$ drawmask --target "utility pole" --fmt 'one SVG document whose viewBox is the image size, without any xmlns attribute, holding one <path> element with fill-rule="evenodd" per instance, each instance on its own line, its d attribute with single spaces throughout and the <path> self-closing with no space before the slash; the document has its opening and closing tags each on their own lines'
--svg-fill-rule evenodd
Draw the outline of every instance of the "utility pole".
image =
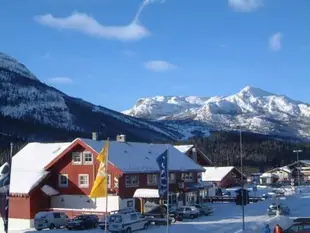
<svg viewBox="0 0 310 233">
<path fill-rule="evenodd" d="M 242 228 L 244 232 L 245 230 L 245 214 L 244 203 L 245 205 L 244 200 L 244 187 L 243 170 L 243 154 L 242 145 L 243 147 L 242 142 L 242 132 L 240 128 L 240 158 L 241 174 L 241 184 L 242 190 L 241 194 L 242 208 Z"/>
<path fill-rule="evenodd" d="M 297 154 L 297 158 L 298 172 L 298 178 L 297 176 L 298 182 L 298 189 L 300 185 L 300 170 L 301 170 L 299 158 L 299 153 L 304 152 L 302 150 L 298 149 L 296 150 L 292 150 L 294 151 L 292 152 Z"/>
</svg>

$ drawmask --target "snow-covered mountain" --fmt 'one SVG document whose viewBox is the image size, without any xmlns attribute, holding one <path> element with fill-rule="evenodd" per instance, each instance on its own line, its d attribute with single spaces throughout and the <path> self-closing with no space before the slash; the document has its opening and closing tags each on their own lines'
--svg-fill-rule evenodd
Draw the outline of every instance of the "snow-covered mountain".
<svg viewBox="0 0 310 233">
<path fill-rule="evenodd" d="M 193 96 L 159 96 L 139 99 L 135 105 L 130 109 L 123 112 L 124 114 L 150 120 L 155 120 L 164 122 L 168 126 L 174 127 L 177 125 L 184 128 L 189 125 L 195 125 L 195 130 L 206 131 L 206 129 L 215 130 L 224 130 L 228 131 L 240 129 L 250 132 L 271 135 L 275 135 L 295 138 L 310 139 L 310 104 L 308 104 L 293 100 L 285 96 L 271 93 L 258 88 L 247 86 L 238 93 L 230 96 L 201 97 Z"/>
<path fill-rule="evenodd" d="M 167 128 L 164 124 L 140 119 L 122 114 L 100 106 L 97 106 L 83 100 L 71 97 L 63 93 L 58 90 L 43 83 L 22 64 L 15 59 L 5 54 L 0 53 L 0 86 L 1 90 L 0 95 L 0 136 L 5 135 L 21 137 L 24 139 L 37 140 L 64 140 L 69 137 L 86 136 L 91 136 L 91 132 L 97 132 L 103 137 L 115 138 L 117 134 L 126 134 L 129 140 L 142 140 L 149 141 L 158 140 L 177 139 L 183 137 L 180 133 L 171 128 Z"/>
</svg>

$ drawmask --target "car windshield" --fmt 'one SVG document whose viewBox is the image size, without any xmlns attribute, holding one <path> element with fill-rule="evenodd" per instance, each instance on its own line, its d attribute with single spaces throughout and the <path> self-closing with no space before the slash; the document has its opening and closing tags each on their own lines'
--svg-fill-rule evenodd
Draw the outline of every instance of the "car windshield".
<svg viewBox="0 0 310 233">
<path fill-rule="evenodd" d="M 110 222 L 118 223 L 122 222 L 122 217 L 120 216 L 111 216 L 109 219 Z"/>
</svg>

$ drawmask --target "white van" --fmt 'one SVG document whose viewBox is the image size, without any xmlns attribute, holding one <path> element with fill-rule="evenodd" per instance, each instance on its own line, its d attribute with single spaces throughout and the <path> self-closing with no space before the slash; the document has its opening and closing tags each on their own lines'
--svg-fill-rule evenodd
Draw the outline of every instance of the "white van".
<svg viewBox="0 0 310 233">
<path fill-rule="evenodd" d="M 43 229 L 48 229 L 46 228 L 52 229 L 56 228 L 58 229 L 66 226 L 69 220 L 68 216 L 61 212 L 38 212 L 35 216 L 34 221 L 34 225 L 35 229 L 39 231 Z"/>
<path fill-rule="evenodd" d="M 148 225 L 148 220 L 142 215 L 140 213 L 133 210 L 128 210 L 130 211 L 122 210 L 124 211 L 120 211 L 117 213 L 109 215 L 109 219 L 108 230 L 113 233 L 120 233 L 118 232 L 130 233 L 137 230 L 143 229 L 147 229 Z"/>
</svg>

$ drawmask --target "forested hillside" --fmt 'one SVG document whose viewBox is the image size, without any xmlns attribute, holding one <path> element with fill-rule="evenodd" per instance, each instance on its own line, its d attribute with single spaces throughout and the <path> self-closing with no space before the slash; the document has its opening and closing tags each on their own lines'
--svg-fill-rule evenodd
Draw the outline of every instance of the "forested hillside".
<svg viewBox="0 0 310 233">
<path fill-rule="evenodd" d="M 295 142 L 277 139 L 261 135 L 246 133 L 242 133 L 243 162 L 249 171 L 263 171 L 272 167 L 282 166 L 296 161 L 296 154 L 292 151 L 297 148 L 304 151 L 299 155 L 300 159 L 310 159 L 310 143 L 305 143 Z M 239 167 L 240 165 L 240 138 L 238 133 L 222 132 L 213 132 L 209 137 L 203 138 L 194 138 L 191 140 L 177 144 L 194 144 L 206 153 L 213 162 L 218 166 L 222 166 L 233 165 Z"/>
</svg>

